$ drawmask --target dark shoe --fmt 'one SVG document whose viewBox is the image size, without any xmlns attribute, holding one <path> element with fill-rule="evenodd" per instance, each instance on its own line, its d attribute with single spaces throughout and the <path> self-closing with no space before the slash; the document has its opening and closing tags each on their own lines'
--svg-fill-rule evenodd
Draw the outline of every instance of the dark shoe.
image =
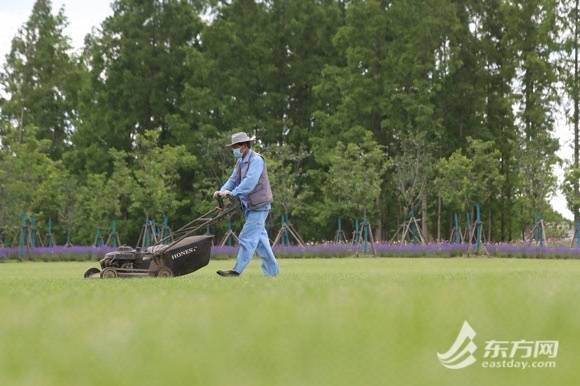
<svg viewBox="0 0 580 386">
<path fill-rule="evenodd" d="M 240 274 L 238 272 L 231 270 L 227 271 L 219 270 L 218 269 L 217 274 L 223 277 L 238 277 Z"/>
</svg>

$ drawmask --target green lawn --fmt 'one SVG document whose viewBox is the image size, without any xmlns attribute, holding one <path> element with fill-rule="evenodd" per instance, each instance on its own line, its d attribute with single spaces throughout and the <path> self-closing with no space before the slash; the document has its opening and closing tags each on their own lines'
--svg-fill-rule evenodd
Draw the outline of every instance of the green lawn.
<svg viewBox="0 0 580 386">
<path fill-rule="evenodd" d="M 281 260 L 281 276 L 273 280 L 262 276 L 256 259 L 242 278 L 219 278 L 214 270 L 231 268 L 232 261 L 214 261 L 197 273 L 174 279 L 85 280 L 81 278 L 89 263 L 0 263 L 0 385 L 60 386 L 69 385 L 250 385 L 349 385 L 571 385 L 580 383 L 580 260 L 447 259 L 352 259 Z M 450 370 L 440 366 L 435 353 L 447 351 L 465 319 L 477 331 L 478 359 L 482 358 L 485 339 L 560 340 L 556 369 L 486 369 L 474 365 L 462 370 Z"/>
</svg>

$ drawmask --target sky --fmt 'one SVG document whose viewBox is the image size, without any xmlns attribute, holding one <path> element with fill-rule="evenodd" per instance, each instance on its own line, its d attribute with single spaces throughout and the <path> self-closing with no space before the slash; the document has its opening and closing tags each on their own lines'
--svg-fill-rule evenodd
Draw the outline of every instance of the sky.
<svg viewBox="0 0 580 386">
<path fill-rule="evenodd" d="M 53 10 L 59 9 L 64 6 L 69 25 L 65 31 L 72 41 L 73 47 L 78 50 L 82 47 L 85 35 L 89 33 L 93 27 L 97 26 L 108 16 L 112 14 L 109 0 L 53 0 Z M 10 49 L 11 40 L 30 15 L 35 0 L 0 0 L 0 65 L 4 64 L 6 55 Z M 570 160 L 572 156 L 572 129 L 563 117 L 563 113 L 559 111 L 555 133 L 560 143 L 560 150 L 558 154 L 563 160 Z M 572 213 L 568 210 L 564 196 L 560 191 L 551 199 L 552 207 L 569 219 L 573 218 Z M 562 168 L 557 168 L 556 173 L 561 181 L 563 173 Z"/>
<path fill-rule="evenodd" d="M 71 37 L 73 46 L 78 49 L 82 46 L 85 35 L 90 32 L 93 26 L 97 26 L 108 16 L 112 14 L 109 0 L 52 0 L 54 13 L 64 5 L 69 24 L 66 31 L 67 35 Z M 19 29 L 27 20 L 30 15 L 35 0 L 0 0 L 0 54 L 1 62 L 4 63 L 4 57 L 9 52 L 12 39 Z"/>
</svg>

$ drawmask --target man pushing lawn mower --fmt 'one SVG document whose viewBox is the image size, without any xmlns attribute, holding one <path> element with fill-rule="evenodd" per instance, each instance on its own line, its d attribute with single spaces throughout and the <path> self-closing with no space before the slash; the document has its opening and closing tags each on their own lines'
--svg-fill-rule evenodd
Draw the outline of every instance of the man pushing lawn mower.
<svg viewBox="0 0 580 386">
<path fill-rule="evenodd" d="M 279 273 L 279 267 L 271 247 L 265 224 L 273 199 L 265 162 L 261 155 L 250 149 L 255 138 L 250 138 L 244 131 L 232 135 L 230 146 L 237 161 L 233 171 L 231 175 L 219 191 L 214 192 L 214 196 L 231 196 L 239 198 L 245 220 L 245 223 L 239 236 L 239 248 L 235 265 L 233 269 L 228 271 L 217 270 L 218 275 L 226 277 L 235 277 L 240 275 L 249 263 L 255 252 L 262 258 L 262 269 L 265 275 L 274 277 Z"/>
</svg>

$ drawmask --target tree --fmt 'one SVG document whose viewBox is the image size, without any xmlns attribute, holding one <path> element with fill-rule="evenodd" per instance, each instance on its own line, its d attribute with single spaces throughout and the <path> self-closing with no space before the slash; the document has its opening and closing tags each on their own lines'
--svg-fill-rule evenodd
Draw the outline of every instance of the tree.
<svg viewBox="0 0 580 386">
<path fill-rule="evenodd" d="M 257 129 L 261 138 L 270 139 L 276 127 L 264 127 L 269 113 L 265 107 L 271 91 L 266 78 L 273 70 L 271 59 L 272 46 L 267 43 L 272 32 L 270 28 L 267 3 L 244 0 L 235 0 L 230 3 L 220 4 L 216 11 L 214 22 L 204 32 L 204 40 L 203 44 L 208 59 L 211 63 L 212 90 L 218 99 L 218 103 L 212 107 L 216 125 L 224 131 L 239 127 L 254 134 Z"/>
<path fill-rule="evenodd" d="M 58 196 L 55 203 L 44 198 L 43 194 L 55 194 L 47 188 L 53 186 L 62 178 L 65 172 L 60 162 L 52 160 L 49 155 L 51 146 L 50 140 L 35 140 L 34 128 L 30 126 L 27 133 L 30 137 L 24 138 L 23 143 L 10 143 L 0 154 L 0 229 L 3 229 L 8 236 L 15 237 L 18 231 L 21 213 L 49 213 L 58 206 Z"/>
<path fill-rule="evenodd" d="M 134 214 L 141 214 L 147 217 L 160 217 L 164 215 L 174 215 L 177 209 L 190 202 L 187 200 L 179 200 L 176 190 L 176 186 L 179 175 L 178 170 L 185 168 L 193 168 L 196 158 L 187 152 L 184 146 L 158 146 L 160 131 L 148 131 L 137 137 L 136 150 L 132 155 L 133 160 L 130 172 L 135 180 L 135 189 L 131 195 L 131 203 L 130 208 Z"/>
<path fill-rule="evenodd" d="M 473 163 L 472 181 L 474 194 L 473 201 L 487 207 L 487 224 L 488 240 L 491 240 L 492 230 L 492 204 L 498 197 L 504 184 L 505 178 L 501 173 L 501 153 L 497 148 L 495 142 L 489 141 L 475 140 L 468 137 L 468 153 Z"/>
<path fill-rule="evenodd" d="M 192 122 L 184 117 L 181 109 L 192 106 L 193 100 L 186 104 L 184 98 L 193 96 L 192 85 L 188 82 L 194 74 L 201 78 L 206 69 L 197 67 L 202 61 L 197 54 L 201 44 L 200 35 L 203 25 L 197 11 L 192 2 L 149 0 L 145 1 L 127 0 L 117 0 L 112 4 L 113 14 L 104 21 L 100 28 L 87 37 L 83 57 L 84 63 L 89 72 L 84 80 L 79 108 L 83 117 L 72 139 L 76 149 L 69 156 L 68 163 L 76 170 L 84 173 L 111 173 L 113 160 L 108 151 L 109 147 L 131 152 L 136 137 L 148 130 L 160 130 L 160 144 L 179 144 L 188 146 L 203 135 L 198 126 L 188 126 Z"/>
<path fill-rule="evenodd" d="M 303 177 L 303 161 L 309 155 L 303 149 L 297 150 L 293 150 L 289 145 L 270 145 L 264 155 L 267 159 L 268 174 L 275 199 L 275 207 L 281 208 L 281 213 L 286 214 L 293 214 L 294 211 L 300 211 L 304 201 L 309 192 L 300 192 L 300 178 Z"/>
<path fill-rule="evenodd" d="M 516 91 L 516 95 L 520 100 L 516 123 L 520 131 L 519 143 L 521 151 L 518 157 L 521 176 L 520 185 L 520 192 L 526 218 L 531 218 L 542 214 L 548 206 L 547 199 L 550 193 L 555 189 L 556 183 L 552 170 L 558 159 L 555 153 L 559 146 L 552 134 L 554 126 L 553 107 L 557 99 L 554 85 L 557 80 L 552 55 L 556 48 L 555 35 L 557 31 L 556 16 L 556 3 L 552 0 L 535 0 L 533 1 L 517 1 L 513 3 L 508 20 L 509 32 L 513 37 L 519 76 L 515 77 L 520 86 Z M 531 222 L 523 220 L 522 228 Z"/>
<path fill-rule="evenodd" d="M 321 216 L 327 219 L 331 216 L 335 215 L 353 218 L 358 218 L 364 215 L 376 215 L 377 201 L 381 192 L 382 176 L 389 164 L 385 154 L 372 138 L 372 134 L 368 133 L 359 144 L 353 143 L 344 144 L 339 141 L 332 152 L 328 155 L 327 162 L 328 171 L 327 178 L 322 189 L 325 209 Z"/>
<path fill-rule="evenodd" d="M 393 176 L 403 204 L 403 211 L 405 216 L 419 208 L 419 204 L 423 198 L 427 188 L 428 178 L 431 173 L 431 152 L 424 138 L 420 137 L 416 138 L 409 136 L 402 140 L 401 146 L 402 150 L 400 154 L 394 157 L 393 162 L 394 169 Z M 427 219 L 421 219 L 425 223 Z"/>
<path fill-rule="evenodd" d="M 578 0 L 562 1 L 563 9 L 560 18 L 560 28 L 563 32 L 564 39 L 562 43 L 563 48 L 561 64 L 563 75 L 565 90 L 573 105 L 571 111 L 567 111 L 569 119 L 573 126 L 573 159 L 572 164 L 568 165 L 563 186 L 563 190 L 567 199 L 569 208 L 572 212 L 574 216 L 575 232 L 576 236 L 580 231 L 580 175 L 577 173 L 580 168 L 580 147 L 579 124 L 580 104 L 579 53 L 580 5 Z"/>
<path fill-rule="evenodd" d="M 65 36 L 63 31 L 67 24 L 63 8 L 54 16 L 50 0 L 36 0 L 31 15 L 12 42 L 11 50 L 6 58 L 6 62 L 0 74 L 0 89 L 7 95 L 7 99 L 0 101 L 0 121 L 5 131 L 18 132 L 9 138 L 22 143 L 27 134 L 24 132 L 32 126 L 36 127 L 35 134 L 38 139 L 45 139 L 50 141 L 49 155 L 54 159 L 59 159 L 67 147 L 68 140 L 76 118 L 76 103 L 77 99 L 76 82 L 80 74 L 79 69 L 71 52 L 69 38 Z"/>
<path fill-rule="evenodd" d="M 468 212 L 474 204 L 490 205 L 490 200 L 499 193 L 499 189 L 503 182 L 503 177 L 500 173 L 500 153 L 493 142 L 477 140 L 467 137 L 468 146 L 467 155 L 464 155 L 462 150 L 455 151 L 448 159 L 441 159 L 437 164 L 438 176 L 435 183 L 445 203 L 454 211 Z M 488 211 L 488 227 L 491 227 L 491 211 Z"/>
<path fill-rule="evenodd" d="M 111 220 L 120 216 L 120 208 L 119 199 L 116 187 L 112 184 L 108 183 L 108 177 L 104 174 L 90 174 L 82 186 L 77 190 L 75 207 L 79 208 L 74 217 L 72 237 L 73 243 L 89 245 L 94 243 L 97 228 L 104 231 L 111 222 Z"/>
<path fill-rule="evenodd" d="M 562 186 L 562 190 L 566 198 L 567 202 L 569 208 L 574 208 L 580 205 L 580 197 L 576 193 L 576 185 L 580 179 L 580 168 L 575 168 L 572 163 L 566 169 Z"/>
<path fill-rule="evenodd" d="M 482 80 L 487 102 L 483 116 L 486 125 L 485 136 L 481 139 L 490 140 L 495 140 L 496 147 L 500 151 L 501 173 L 504 178 L 501 188 L 501 193 L 495 206 L 493 198 L 488 210 L 499 210 L 499 240 L 511 240 L 515 215 L 514 204 L 516 197 L 518 174 L 517 152 L 519 135 L 515 121 L 513 109 L 515 97 L 511 84 L 516 74 L 516 42 L 513 35 L 509 31 L 508 21 L 511 11 L 511 4 L 498 0 L 489 0 L 480 3 L 481 22 L 479 31 L 481 37 L 484 71 Z"/>
<path fill-rule="evenodd" d="M 109 176 L 102 174 L 90 174 L 85 182 L 79 189 L 75 206 L 78 210 L 78 214 L 75 218 L 75 241 L 92 242 L 96 228 L 107 229 L 113 219 L 119 219 L 122 239 L 136 240 L 141 226 L 146 218 L 153 219 L 160 219 L 165 215 L 173 217 L 178 209 L 191 201 L 179 199 L 176 187 L 180 169 L 191 168 L 195 165 L 195 158 L 185 150 L 185 146 L 159 146 L 159 131 L 148 131 L 136 138 L 136 149 L 131 154 L 111 148 L 110 155 L 114 162 L 113 173 Z"/>
<path fill-rule="evenodd" d="M 473 167 L 472 161 L 459 150 L 453 153 L 450 157 L 439 160 L 436 167 L 438 176 L 434 182 L 445 204 L 449 206 L 452 210 L 457 211 L 466 212 L 472 202 L 472 184 L 470 178 Z"/>
<path fill-rule="evenodd" d="M 560 82 L 575 105 L 570 122 L 577 121 L 577 45 L 578 3 L 574 0 L 511 0 L 427 0 L 233 1 L 117 0 L 112 3 L 113 14 L 86 37 L 82 56 L 74 58 L 62 30 L 66 22 L 62 11 L 53 16 L 48 0 L 38 0 L 30 19 L 15 38 L 0 80 L 0 172 L 2 198 L 37 212 L 41 220 L 58 217 L 57 233 L 77 225 L 76 242 L 92 242 L 96 225 L 106 226 L 117 217 L 124 241 L 136 239 L 145 216 L 157 217 L 170 212 L 175 226 L 207 211 L 213 204 L 211 194 L 229 176 L 234 161 L 226 144 L 232 131 L 246 131 L 259 137 L 255 147 L 267 156 L 275 198 L 274 211 L 289 210 L 306 239 L 329 238 L 334 232 L 334 216 L 361 216 L 365 207 L 375 220 L 376 239 L 382 238 L 401 223 L 401 208 L 421 207 L 424 229 L 431 218 L 450 218 L 449 214 L 479 202 L 486 206 L 490 236 L 508 241 L 519 227 L 526 228 L 533 213 L 548 212 L 547 198 L 555 185 L 552 168 L 558 162 L 553 131 Z M 9 181 L 27 167 L 35 170 L 39 164 L 47 167 L 45 175 L 30 174 L 35 193 L 17 196 L 23 187 Z M 23 151 L 42 148 L 36 159 Z"/>
<path fill-rule="evenodd" d="M 473 196 L 472 198 L 474 202 L 484 204 L 489 204 L 490 200 L 499 193 L 499 189 L 502 185 L 504 178 L 500 173 L 500 160 L 501 156 L 496 147 L 495 142 L 491 141 L 485 141 L 468 138 L 468 156 L 472 162 L 472 186 Z"/>
</svg>

